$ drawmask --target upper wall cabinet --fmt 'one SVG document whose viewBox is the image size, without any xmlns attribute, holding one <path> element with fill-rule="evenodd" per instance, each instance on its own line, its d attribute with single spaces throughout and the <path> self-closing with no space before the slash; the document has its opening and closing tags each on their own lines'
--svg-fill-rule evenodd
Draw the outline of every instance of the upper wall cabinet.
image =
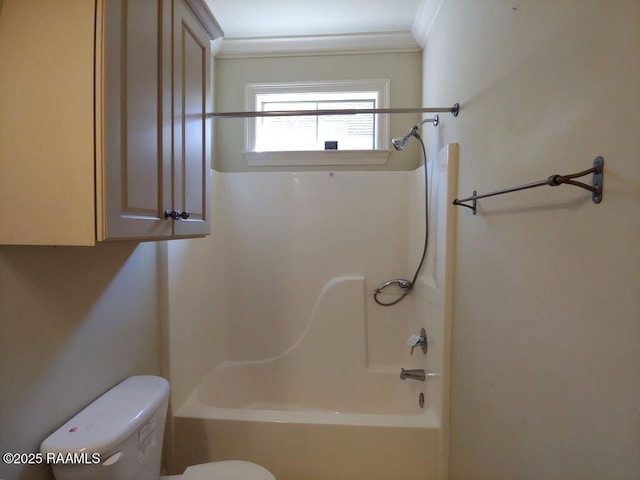
<svg viewBox="0 0 640 480">
<path fill-rule="evenodd" d="M 106 0 L 88 1 L 4 0 L 0 29 L 0 202 L 15 213 L 0 228 L 0 244 L 93 245 L 98 241 L 124 239 L 150 240 L 199 236 L 209 234 L 211 126 L 204 114 L 211 109 L 210 41 L 223 33 L 201 0 Z"/>
</svg>

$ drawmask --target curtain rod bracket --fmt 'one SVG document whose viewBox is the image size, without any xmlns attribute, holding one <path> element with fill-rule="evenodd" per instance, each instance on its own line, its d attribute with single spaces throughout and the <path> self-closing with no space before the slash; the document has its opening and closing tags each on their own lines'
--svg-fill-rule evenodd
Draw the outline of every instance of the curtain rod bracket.
<svg viewBox="0 0 640 480">
<path fill-rule="evenodd" d="M 457 206 L 462 206 L 471 209 L 475 216 L 477 209 L 477 199 L 514 192 L 546 185 L 551 186 L 558 186 L 564 184 L 576 186 L 588 190 L 592 192 L 592 201 L 597 204 L 602 201 L 603 195 L 604 159 L 600 155 L 594 159 L 592 168 L 578 173 L 566 175 L 551 175 L 545 180 L 508 188 L 481 195 L 478 195 L 475 190 L 470 197 L 463 199 L 454 199 L 453 204 Z M 593 174 L 591 185 L 581 182 L 572 180 L 589 174 Z M 472 202 L 470 205 L 465 202 Z"/>
</svg>

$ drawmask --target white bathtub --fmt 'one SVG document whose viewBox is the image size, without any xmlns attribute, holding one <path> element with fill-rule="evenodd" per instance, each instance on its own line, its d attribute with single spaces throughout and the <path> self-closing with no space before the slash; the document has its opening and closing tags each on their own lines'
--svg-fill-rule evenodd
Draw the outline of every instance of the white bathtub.
<svg viewBox="0 0 640 480">
<path fill-rule="evenodd" d="M 399 379 L 399 368 L 384 370 L 368 368 L 366 361 L 365 321 L 366 287 L 363 276 L 335 277 L 322 289 L 304 333 L 294 345 L 278 356 L 260 361 L 224 362 L 202 380 L 195 391 L 176 413 L 174 425 L 175 454 L 182 462 L 177 471 L 191 463 L 230 458 L 248 460 L 264 465 L 281 480 L 316 479 L 436 479 L 438 470 L 440 424 L 432 409 L 418 406 L 418 394 L 428 388 L 442 389 L 438 378 L 423 382 Z M 211 446 L 194 450 L 194 444 Z"/>
<path fill-rule="evenodd" d="M 448 346 L 450 337 L 454 218 L 450 201 L 455 195 L 456 175 L 447 174 L 448 168 L 457 166 L 456 147 L 446 147 L 432 169 L 431 255 L 412 295 L 396 306 L 387 308 L 376 306 L 370 294 L 382 278 L 377 271 L 378 262 L 367 263 L 367 255 L 351 263 L 351 258 L 360 254 L 339 253 L 340 239 L 320 259 L 331 253 L 345 255 L 346 273 L 340 272 L 319 284 L 320 279 L 339 265 L 337 257 L 305 273 L 304 269 L 281 263 L 283 285 L 293 277 L 304 280 L 299 290 L 288 290 L 279 295 L 272 275 L 259 273 L 253 291 L 246 284 L 254 279 L 233 271 L 231 285 L 233 302 L 227 335 L 234 347 L 233 353 L 246 359 L 220 361 L 214 369 L 204 375 L 189 394 L 180 396 L 169 427 L 171 442 L 168 458 L 170 473 L 180 473 L 189 464 L 226 459 L 250 460 L 265 466 L 280 480 L 425 480 L 446 478 L 448 415 Z M 388 187 L 390 182 L 407 192 L 410 204 L 397 204 L 394 208 L 408 209 L 417 229 L 408 236 L 420 238 L 420 194 L 424 195 L 419 172 L 372 173 L 350 172 L 320 179 L 339 197 L 342 188 L 336 177 L 352 195 L 356 184 L 363 185 L 362 192 Z M 428 355 L 409 355 L 403 340 L 424 326 L 431 337 Z M 399 379 L 400 368 L 423 368 L 443 374 L 423 382 Z M 287 301 L 270 311 L 267 328 L 258 315 L 273 301 L 278 301 L 295 291 L 302 297 L 293 307 Z M 291 248 L 297 259 L 305 256 L 300 243 L 308 239 L 291 224 L 286 225 L 289 237 L 299 239 Z M 290 327 L 286 319 L 274 315 L 309 311 L 304 320 Z M 304 184 L 314 182 L 314 176 L 296 175 L 296 184 L 304 195 L 310 195 Z M 362 213 L 376 196 L 351 196 L 350 203 L 362 201 Z M 407 263 L 413 266 L 420 241 L 412 239 Z M 258 265 L 268 261 L 263 254 L 245 265 Z M 237 304 L 237 298 L 250 302 L 252 293 L 258 306 Z M 283 181 L 277 175 L 261 178 L 260 182 Z M 427 399 L 423 409 L 417 404 L 420 392 Z M 251 322 L 244 313 L 252 310 L 257 320 Z M 393 248 L 398 238 L 382 238 Z M 314 226 L 305 225 L 304 235 L 311 235 Z M 310 286 L 317 292 L 312 299 L 305 288 Z M 353 265 L 364 265 L 370 270 L 357 271 Z M 378 345 L 390 345 L 390 352 L 379 350 Z M 341 218 L 342 230 L 352 220 Z M 243 196 L 253 190 L 243 185 Z M 381 216 L 381 211 L 374 211 L 371 218 Z M 273 267 L 260 272 L 276 272 Z M 282 259 L 290 258 L 285 249 Z M 389 211 L 390 221 L 397 216 Z"/>
<path fill-rule="evenodd" d="M 214 460 L 237 459 L 252 461 L 268 468 L 280 480 L 356 480 L 360 479 L 385 480 L 427 480 L 440 478 L 440 430 L 432 411 L 428 409 L 421 414 L 409 415 L 339 413 L 257 409 L 218 408 L 193 402 L 180 409 L 173 421 L 173 455 L 178 461 L 173 466 L 173 473 L 178 473 L 191 464 Z"/>
</svg>

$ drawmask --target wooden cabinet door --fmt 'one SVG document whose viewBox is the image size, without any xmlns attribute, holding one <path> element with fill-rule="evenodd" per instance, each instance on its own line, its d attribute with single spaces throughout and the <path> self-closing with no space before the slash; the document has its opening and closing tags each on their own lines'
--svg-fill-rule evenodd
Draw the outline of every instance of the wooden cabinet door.
<svg viewBox="0 0 640 480">
<path fill-rule="evenodd" d="M 206 118 L 205 114 L 211 111 L 211 79 L 210 38 L 185 0 L 174 0 L 173 41 L 173 209 L 190 213 L 188 219 L 174 221 L 174 234 L 178 236 L 187 235 L 204 235 L 210 233 L 210 202 L 211 120 Z"/>
<path fill-rule="evenodd" d="M 168 3 L 161 0 L 144 1 L 136 0 L 108 0 L 104 2 L 103 41 L 103 75 L 104 81 L 101 108 L 104 113 L 102 167 L 101 189 L 104 215 L 98 230 L 99 240 L 121 238 L 153 239 L 171 236 L 173 221 L 164 219 L 163 211 L 171 208 L 171 98 L 170 91 L 171 53 L 162 48 L 166 36 L 170 36 L 170 30 L 163 29 L 164 10 Z"/>
<path fill-rule="evenodd" d="M 94 130 L 93 120 L 94 102 L 94 37 L 95 5 L 89 1 L 58 0 L 54 2 L 17 0 L 3 3 L 0 18 L 0 203 L 3 213 L 0 228 L 0 244 L 31 245 L 95 245 Z"/>
</svg>

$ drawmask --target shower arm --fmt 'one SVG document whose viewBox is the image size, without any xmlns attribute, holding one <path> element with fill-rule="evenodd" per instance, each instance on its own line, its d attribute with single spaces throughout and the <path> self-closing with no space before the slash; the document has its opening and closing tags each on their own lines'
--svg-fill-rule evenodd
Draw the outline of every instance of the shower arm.
<svg viewBox="0 0 640 480">
<path fill-rule="evenodd" d="M 439 124 L 439 117 L 440 116 L 436 115 L 432 118 L 426 118 L 416 124 L 414 127 L 416 130 L 424 124 L 427 123 L 432 123 L 433 126 L 438 126 Z"/>
</svg>

